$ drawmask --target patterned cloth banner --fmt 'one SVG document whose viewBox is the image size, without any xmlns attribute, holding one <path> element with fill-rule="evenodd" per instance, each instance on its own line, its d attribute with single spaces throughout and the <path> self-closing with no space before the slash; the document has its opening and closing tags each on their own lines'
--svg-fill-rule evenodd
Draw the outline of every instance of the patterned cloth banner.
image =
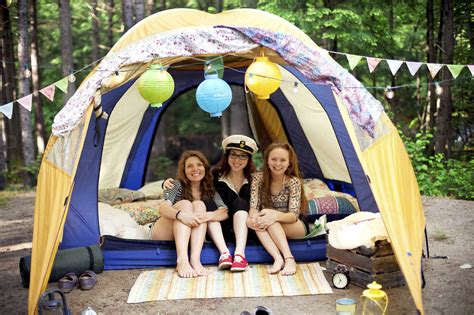
<svg viewBox="0 0 474 315">
<path fill-rule="evenodd" d="M 464 65 L 450 65 L 452 64 L 448 65 L 447 66 L 453 77 L 453 78 L 457 78 L 460 73 L 464 67 Z"/>
<path fill-rule="evenodd" d="M 388 59 L 386 60 L 391 71 L 392 75 L 395 75 L 403 63 L 403 61 L 395 60 L 388 60 Z"/>
<path fill-rule="evenodd" d="M 68 77 L 64 77 L 64 78 L 54 83 L 56 87 L 58 87 L 63 93 L 67 93 L 68 85 Z"/>
<path fill-rule="evenodd" d="M 382 59 L 369 57 L 366 57 L 369 70 L 370 73 L 372 73 L 375 69 Z"/>
<path fill-rule="evenodd" d="M 422 64 L 421 62 L 417 62 L 407 61 L 406 64 L 408 68 L 411 75 L 414 76 L 417 72 L 421 66 Z"/>
<path fill-rule="evenodd" d="M 22 106 L 29 111 L 31 111 L 32 105 L 32 94 L 28 94 L 30 95 L 25 96 L 22 98 L 17 100 L 18 103 Z"/>
<path fill-rule="evenodd" d="M 474 65 L 469 65 L 467 66 L 470 71 L 472 76 L 474 76 Z"/>
<path fill-rule="evenodd" d="M 297 272 L 294 276 L 270 275 L 267 271 L 268 265 L 250 265 L 246 272 L 236 273 L 220 270 L 216 267 L 207 267 L 210 272 L 206 277 L 186 278 L 180 278 L 175 270 L 168 268 L 142 272 L 137 279 L 130 292 L 127 303 L 137 303 L 160 300 L 198 299 L 210 298 L 243 297 L 286 296 L 329 294 L 333 292 L 323 273 L 322 269 L 318 263 L 302 263 L 297 265 Z"/>
<path fill-rule="evenodd" d="M 51 101 L 55 100 L 54 99 L 55 91 L 55 86 L 56 85 L 52 84 L 38 91 L 41 93 Z"/>
<path fill-rule="evenodd" d="M 9 119 L 13 118 L 12 117 L 13 111 L 13 102 L 11 102 L 5 105 L 0 106 L 0 112 L 1 112 Z"/>
<path fill-rule="evenodd" d="M 443 64 L 428 63 L 426 64 L 430 72 L 432 78 L 434 78 L 439 71 L 443 66 Z"/>
<path fill-rule="evenodd" d="M 350 54 L 346 54 L 346 56 L 348 60 L 351 71 L 352 70 L 354 69 L 362 58 L 362 56 L 354 55 Z"/>
</svg>

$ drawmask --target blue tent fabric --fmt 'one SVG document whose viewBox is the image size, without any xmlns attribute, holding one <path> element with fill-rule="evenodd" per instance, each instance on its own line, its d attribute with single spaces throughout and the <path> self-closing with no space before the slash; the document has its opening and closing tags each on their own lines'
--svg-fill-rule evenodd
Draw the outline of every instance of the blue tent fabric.
<svg viewBox="0 0 474 315">
<path fill-rule="evenodd" d="M 307 87 L 310 91 L 318 100 L 323 108 L 326 112 L 333 127 L 342 153 L 344 157 L 361 210 L 373 212 L 379 212 L 379 210 L 372 193 L 368 181 L 357 156 L 352 142 L 348 133 L 334 97 L 331 87 L 327 85 L 308 84 Z M 303 82 L 307 81 L 304 76 L 293 68 L 287 68 L 290 72 Z"/>
<path fill-rule="evenodd" d="M 59 248 L 63 249 L 94 245 L 99 243 L 98 201 L 98 182 L 100 165 L 107 121 L 103 119 L 94 119 L 96 113 L 92 112 L 92 118 L 89 124 L 77 170 L 74 180 L 74 187 L 64 229 L 62 241 Z M 113 116 L 113 109 L 117 102 L 134 82 L 128 82 L 122 86 L 107 93 L 102 96 L 102 106 L 104 111 Z"/>
</svg>

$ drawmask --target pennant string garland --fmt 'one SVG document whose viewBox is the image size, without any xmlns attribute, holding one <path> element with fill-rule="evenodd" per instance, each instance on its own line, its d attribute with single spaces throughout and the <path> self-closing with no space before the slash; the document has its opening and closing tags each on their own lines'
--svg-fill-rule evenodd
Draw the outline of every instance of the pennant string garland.
<svg viewBox="0 0 474 315">
<path fill-rule="evenodd" d="M 474 65 L 447 64 L 429 63 L 388 59 L 350 54 L 326 50 L 324 50 L 326 54 L 330 54 L 345 55 L 349 64 L 349 69 L 354 70 L 357 66 L 362 58 L 366 59 L 369 72 L 373 73 L 380 63 L 384 61 L 388 64 L 391 73 L 394 77 L 404 63 L 405 63 L 411 75 L 414 77 L 423 64 L 426 66 L 433 80 L 441 69 L 446 66 L 454 79 L 450 80 L 444 80 L 443 82 L 456 80 L 465 67 L 468 68 L 471 74 L 471 78 L 474 77 Z M 103 58 L 100 59 L 76 71 L 72 69 L 69 75 L 39 90 L 39 92 L 51 101 L 54 100 L 56 88 L 67 94 L 69 83 L 75 81 L 70 79 L 74 78 L 76 73 L 84 71 L 91 66 L 100 62 Z M 213 72 L 217 72 L 221 78 L 225 68 L 235 71 L 241 71 L 224 65 L 223 56 L 218 56 L 214 58 L 209 57 L 204 60 L 193 58 L 204 64 L 206 73 Z M 32 105 L 32 93 L 16 100 L 19 104 L 29 111 L 31 111 Z M 13 111 L 13 105 L 15 101 L 11 102 L 0 106 L 0 112 L 8 118 L 11 119 Z M 116 75 L 120 72 L 116 69 L 110 70 L 103 69 L 99 70 L 95 69 L 94 71 L 108 71 Z M 413 86 L 415 85 L 402 85 L 398 86 L 390 87 L 391 90 L 403 87 Z M 298 93 L 298 82 L 294 82 L 294 93 Z M 367 89 L 386 89 L 386 87 L 364 87 Z M 344 87 L 346 89 L 359 88 L 361 87 Z M 187 65 L 179 65 L 171 68 L 183 67 Z M 304 83 L 304 85 L 312 84 L 314 83 Z M 279 81 L 285 81 L 280 78 Z M 435 82 L 438 84 L 442 82 Z"/>
</svg>

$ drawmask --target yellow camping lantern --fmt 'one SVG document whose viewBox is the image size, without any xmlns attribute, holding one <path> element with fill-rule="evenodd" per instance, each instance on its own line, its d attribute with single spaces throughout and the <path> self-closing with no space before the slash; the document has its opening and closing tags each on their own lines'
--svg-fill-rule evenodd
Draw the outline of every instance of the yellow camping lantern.
<svg viewBox="0 0 474 315">
<path fill-rule="evenodd" d="M 152 107 L 161 107 L 163 102 L 169 99 L 172 95 L 174 91 L 175 86 L 173 78 L 161 65 L 151 65 L 149 69 L 140 77 L 138 84 L 138 90 L 140 94 L 144 99 L 150 103 Z"/>
<path fill-rule="evenodd" d="M 364 290 L 362 296 L 361 295 L 362 313 L 364 315 L 385 315 L 388 307 L 388 297 L 386 293 L 382 289 L 381 291 L 382 286 L 374 281 L 367 285 L 368 289 Z"/>
<path fill-rule="evenodd" d="M 277 65 L 269 60 L 267 56 L 256 57 L 255 63 L 254 61 L 247 69 L 245 76 L 245 83 L 249 90 L 256 94 L 259 99 L 269 99 L 271 93 L 275 92 L 279 88 L 281 79 L 281 73 Z"/>
</svg>

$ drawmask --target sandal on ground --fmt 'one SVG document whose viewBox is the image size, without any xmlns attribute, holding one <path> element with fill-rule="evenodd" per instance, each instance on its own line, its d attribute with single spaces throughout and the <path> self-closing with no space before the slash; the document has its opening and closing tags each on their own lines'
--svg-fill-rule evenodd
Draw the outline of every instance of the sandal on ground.
<svg viewBox="0 0 474 315">
<path fill-rule="evenodd" d="M 64 293 L 68 293 L 72 291 L 78 284 L 78 278 L 76 274 L 71 272 L 69 273 L 68 273 L 58 281 L 58 286 L 60 290 Z"/>
<path fill-rule="evenodd" d="M 248 262 L 246 258 L 239 254 L 235 254 L 234 256 L 234 260 L 231 266 L 231 271 L 234 272 L 244 271 L 246 270 L 248 266 Z"/>
<path fill-rule="evenodd" d="M 81 274 L 79 278 L 79 282 L 81 290 L 88 290 L 92 289 L 95 285 L 97 281 L 97 278 L 96 273 L 90 270 L 86 270 L 83 274 Z"/>
<path fill-rule="evenodd" d="M 219 259 L 219 263 L 218 267 L 220 270 L 229 269 L 232 265 L 233 260 L 231 255 L 229 255 L 231 254 L 227 252 L 222 254 L 221 254 Z"/>
</svg>

